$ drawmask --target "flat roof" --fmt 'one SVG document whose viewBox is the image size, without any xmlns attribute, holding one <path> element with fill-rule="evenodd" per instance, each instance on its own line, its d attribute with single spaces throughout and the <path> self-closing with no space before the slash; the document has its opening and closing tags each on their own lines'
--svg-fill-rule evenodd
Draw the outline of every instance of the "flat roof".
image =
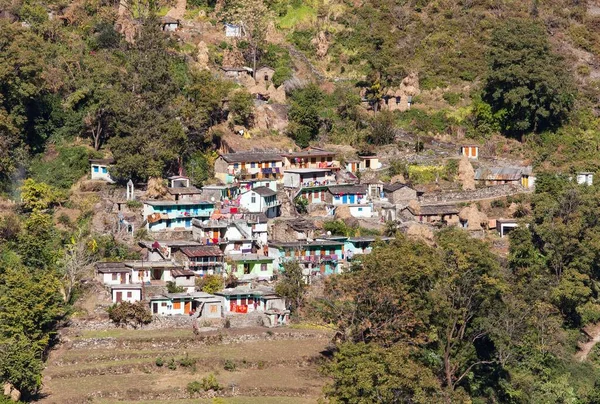
<svg viewBox="0 0 600 404">
<path fill-rule="evenodd" d="M 106 165 L 115 163 L 115 160 L 112 158 L 108 158 L 106 159 L 89 159 L 89 162 L 93 164 L 104 164 Z"/>
<path fill-rule="evenodd" d="M 332 172 L 332 169 L 326 168 L 300 168 L 298 169 L 286 169 L 285 172 L 296 173 L 300 174 L 309 173 Z"/>
<path fill-rule="evenodd" d="M 155 240 L 153 241 L 143 240 L 138 242 L 140 246 L 148 248 L 154 248 L 153 245 L 157 242 L 162 248 L 163 246 L 170 247 L 191 247 L 203 245 L 197 241 L 187 240 Z"/>
<path fill-rule="evenodd" d="M 221 156 L 226 162 L 231 163 L 261 162 L 282 161 L 282 157 L 279 153 L 265 152 L 240 152 L 238 153 L 234 153 L 222 154 Z"/>
<path fill-rule="evenodd" d="M 215 202 L 203 201 L 181 201 L 161 200 L 147 200 L 142 202 L 147 205 L 156 206 L 183 206 L 204 205 L 215 205 Z"/>
<path fill-rule="evenodd" d="M 128 289 L 142 289 L 142 285 L 138 284 L 121 284 L 117 285 L 113 285 L 111 286 L 111 290 Z"/>
<path fill-rule="evenodd" d="M 272 261 L 275 259 L 274 258 L 266 256 L 264 256 L 256 254 L 232 254 L 234 255 L 229 255 L 226 257 L 232 261 Z"/>
<path fill-rule="evenodd" d="M 180 187 L 170 188 L 172 187 L 167 188 L 167 192 L 172 195 L 190 195 L 199 194 L 203 191 L 193 186 L 189 187 Z"/>
</svg>

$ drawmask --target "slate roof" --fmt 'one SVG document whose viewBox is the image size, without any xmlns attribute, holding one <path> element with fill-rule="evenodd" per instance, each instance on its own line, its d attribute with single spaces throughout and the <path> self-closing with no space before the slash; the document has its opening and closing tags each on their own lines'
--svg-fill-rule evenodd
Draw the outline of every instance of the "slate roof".
<svg viewBox="0 0 600 404">
<path fill-rule="evenodd" d="M 344 194 L 367 194 L 367 187 L 364 185 L 340 185 L 338 186 L 332 186 L 328 187 L 329 191 L 330 192 L 335 195 Z"/>
<path fill-rule="evenodd" d="M 394 192 L 405 187 L 411 188 L 407 185 L 399 182 L 395 182 L 397 183 L 385 184 L 384 183 L 383 187 L 384 192 Z"/>
<path fill-rule="evenodd" d="M 231 163 L 240 163 L 261 162 L 282 161 L 282 157 L 279 153 L 265 152 L 241 152 L 237 153 L 222 154 L 221 156 L 226 162 Z"/>
<path fill-rule="evenodd" d="M 272 189 L 262 186 L 264 187 L 258 187 L 253 189 L 253 191 L 259 194 L 260 196 L 265 197 L 273 196 L 277 194 L 277 192 L 272 190 Z"/>
<path fill-rule="evenodd" d="M 424 205 L 420 207 L 419 213 L 415 212 L 409 205 L 408 209 L 413 215 L 417 216 L 421 215 L 422 216 L 429 216 L 442 215 L 459 214 L 459 208 L 454 205 Z"/>
<path fill-rule="evenodd" d="M 126 267 L 123 262 L 97 262 L 95 265 L 97 272 L 102 273 L 118 273 L 129 272 L 130 268 Z"/>
<path fill-rule="evenodd" d="M 168 193 L 172 195 L 192 195 L 199 194 L 203 191 L 197 188 L 192 186 L 193 187 L 183 187 L 171 188 L 167 188 Z"/>
</svg>

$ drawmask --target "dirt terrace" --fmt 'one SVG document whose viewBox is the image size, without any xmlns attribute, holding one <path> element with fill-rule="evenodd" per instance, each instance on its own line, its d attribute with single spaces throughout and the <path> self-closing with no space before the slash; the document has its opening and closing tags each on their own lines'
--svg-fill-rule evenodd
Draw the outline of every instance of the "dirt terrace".
<svg viewBox="0 0 600 404">
<path fill-rule="evenodd" d="M 194 335 L 190 329 L 160 330 L 118 330 L 72 332 L 67 341 L 52 353 L 44 373 L 44 385 L 42 403 L 103 403 L 155 403 L 164 402 L 187 403 L 211 403 L 213 397 L 221 397 L 224 403 L 268 403 L 296 404 L 315 403 L 321 395 L 323 386 L 327 380 L 318 371 L 323 358 L 321 354 L 330 341 L 330 334 L 322 330 L 282 328 L 278 329 L 253 328 L 249 329 L 226 329 Z M 211 391 L 192 396 L 186 391 L 187 383 L 199 380 L 210 373 L 214 374 L 223 389 L 218 394 Z M 195 360 L 195 365 L 186 367 L 179 365 L 175 370 L 169 369 L 168 364 L 172 357 L 176 362 L 187 356 Z M 226 360 L 235 364 L 235 371 L 226 371 L 224 367 Z M 155 362 L 160 356 L 165 364 L 159 368 Z"/>
</svg>

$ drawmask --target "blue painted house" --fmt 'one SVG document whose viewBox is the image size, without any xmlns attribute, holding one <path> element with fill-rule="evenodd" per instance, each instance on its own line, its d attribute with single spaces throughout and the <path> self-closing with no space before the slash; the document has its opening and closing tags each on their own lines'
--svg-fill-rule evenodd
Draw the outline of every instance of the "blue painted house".
<svg viewBox="0 0 600 404">
<path fill-rule="evenodd" d="M 157 231 L 192 230 L 192 219 L 197 218 L 201 220 L 206 220 L 211 216 L 215 209 L 215 203 L 203 201 L 171 201 L 166 200 L 162 201 L 144 201 L 142 214 L 146 224 L 146 229 L 153 232 Z"/>
<path fill-rule="evenodd" d="M 306 242 L 302 241 L 294 242 L 281 242 L 273 241 L 269 243 L 269 256 L 274 258 L 274 268 L 282 272 L 284 262 L 294 261 L 298 262 L 303 269 L 305 276 L 309 277 L 316 274 L 327 275 L 341 272 L 341 267 L 344 257 L 344 243 L 339 241 L 325 240 L 316 240 L 318 241 Z"/>
</svg>

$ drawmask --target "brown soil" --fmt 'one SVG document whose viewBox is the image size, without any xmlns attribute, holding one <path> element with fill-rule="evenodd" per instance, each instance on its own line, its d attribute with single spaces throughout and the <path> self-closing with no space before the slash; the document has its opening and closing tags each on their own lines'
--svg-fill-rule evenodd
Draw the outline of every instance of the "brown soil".
<svg viewBox="0 0 600 404">
<path fill-rule="evenodd" d="M 133 402 L 152 400 L 171 402 L 191 398 L 185 389 L 189 382 L 200 380 L 212 372 L 224 389 L 216 395 L 226 397 L 236 395 L 258 398 L 263 397 L 297 397 L 304 402 L 316 402 L 321 395 L 323 385 L 326 381 L 317 370 L 322 359 L 321 353 L 330 341 L 330 335 L 323 331 L 282 328 L 270 330 L 263 328 L 225 329 L 206 333 L 212 335 L 220 335 L 220 342 L 208 344 L 193 336 L 191 330 L 173 330 L 165 336 L 165 330 L 132 330 L 120 333 L 113 333 L 114 337 L 101 337 L 103 332 L 87 331 L 81 337 L 81 331 L 68 330 L 64 332 L 74 340 L 61 345 L 52 354 L 44 373 L 44 385 L 42 403 L 75 403 L 129 400 Z M 187 355 L 196 360 L 195 366 L 187 368 L 179 366 L 173 371 L 166 365 L 171 358 L 178 360 Z M 236 370 L 232 372 L 223 370 L 226 359 L 236 364 Z M 159 368 L 155 362 L 158 357 L 164 358 L 165 365 Z M 197 397 L 208 397 L 206 392 Z"/>
</svg>

